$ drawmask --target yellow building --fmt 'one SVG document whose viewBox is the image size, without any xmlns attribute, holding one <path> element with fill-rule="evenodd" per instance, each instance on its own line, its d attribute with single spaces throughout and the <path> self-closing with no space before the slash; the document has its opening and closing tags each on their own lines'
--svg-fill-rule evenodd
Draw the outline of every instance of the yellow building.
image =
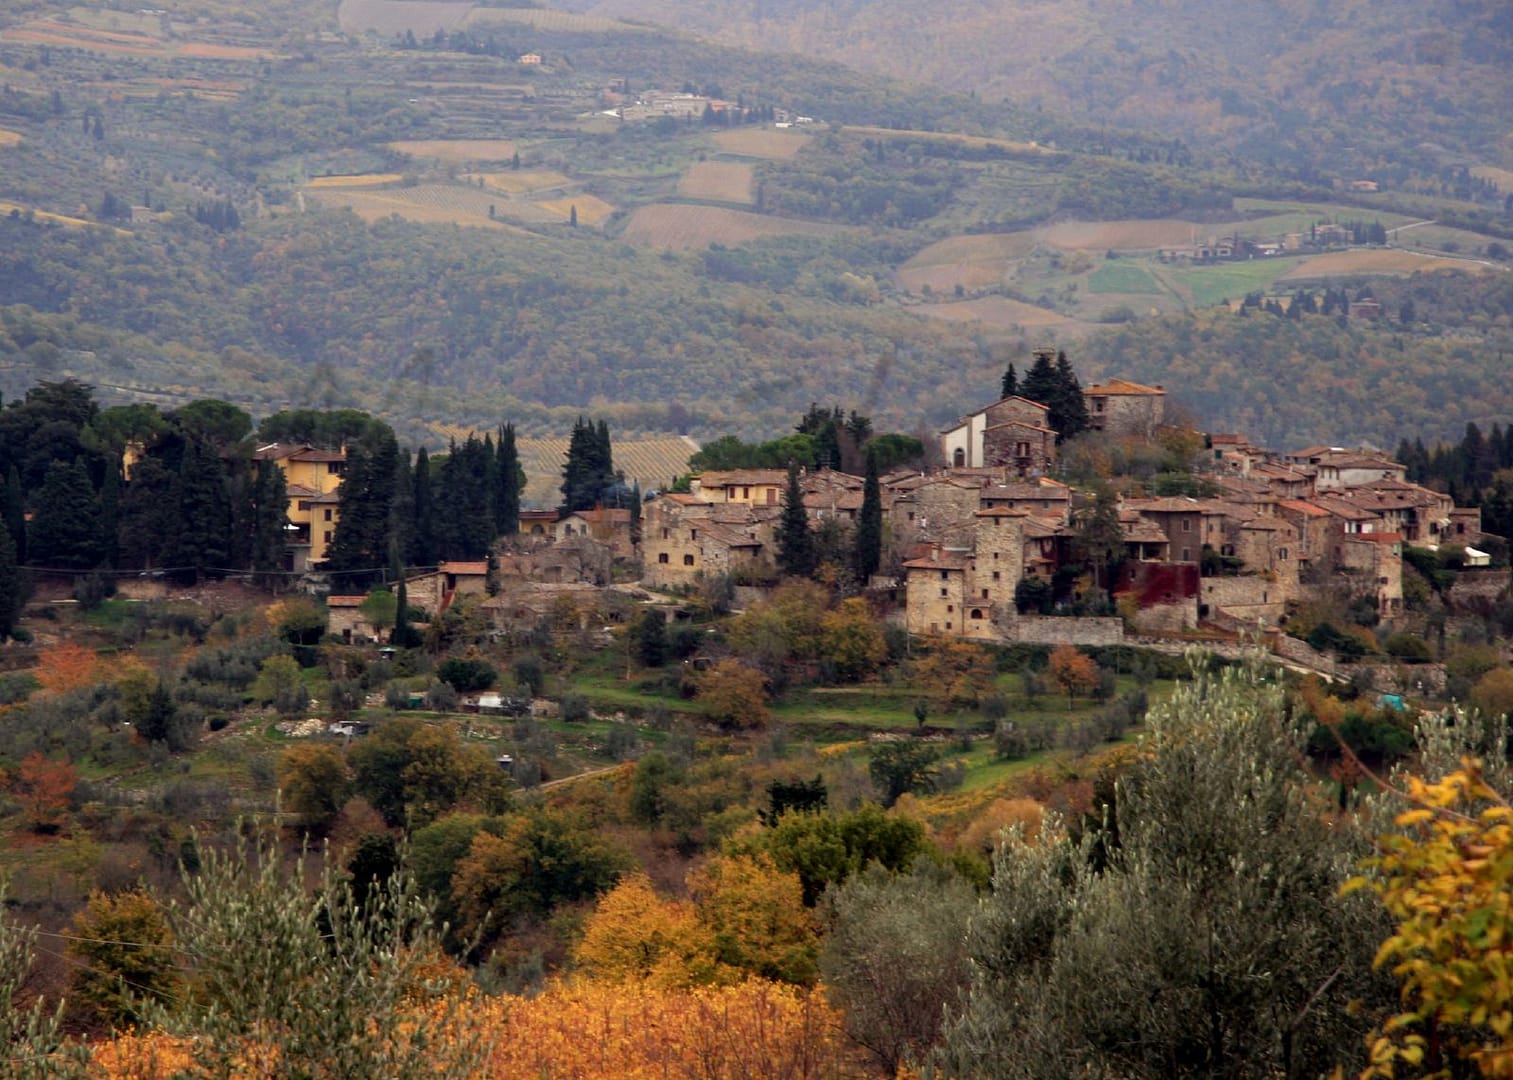
<svg viewBox="0 0 1513 1080">
<path fill-rule="evenodd" d="M 344 450 L 321 449 L 302 444 L 273 443 L 259 448 L 254 455 L 256 460 L 274 462 L 284 474 L 288 500 L 286 531 L 289 538 L 290 568 L 296 572 L 317 568 L 325 562 L 339 518 L 339 489 L 346 464 Z"/>
</svg>

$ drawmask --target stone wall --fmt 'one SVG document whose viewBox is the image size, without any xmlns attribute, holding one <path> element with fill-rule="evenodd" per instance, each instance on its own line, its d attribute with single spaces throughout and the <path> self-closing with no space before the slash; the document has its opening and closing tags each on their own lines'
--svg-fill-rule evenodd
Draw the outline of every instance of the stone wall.
<svg viewBox="0 0 1513 1080">
<path fill-rule="evenodd" d="M 1286 590 L 1264 577 L 1247 575 L 1234 577 L 1216 576 L 1203 578 L 1201 584 L 1200 603 L 1207 606 L 1210 618 L 1215 611 L 1221 611 L 1253 628 L 1258 620 L 1269 626 L 1275 625 L 1285 611 Z"/>
<path fill-rule="evenodd" d="M 1010 643 L 1059 645 L 1063 644 L 1097 646 L 1122 644 L 1125 640 L 1123 621 L 1116 617 L 1085 617 L 1019 616 L 1012 619 L 1006 619 L 999 625 Z"/>
<path fill-rule="evenodd" d="M 1465 570 L 1457 574 L 1449 594 L 1449 598 L 1452 608 L 1458 612 L 1470 612 L 1478 614 L 1489 614 L 1509 587 L 1510 578 L 1508 569 Z"/>
</svg>

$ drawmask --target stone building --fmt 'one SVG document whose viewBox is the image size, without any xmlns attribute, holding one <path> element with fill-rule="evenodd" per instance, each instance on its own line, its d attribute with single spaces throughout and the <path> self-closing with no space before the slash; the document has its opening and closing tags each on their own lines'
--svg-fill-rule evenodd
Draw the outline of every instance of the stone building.
<svg viewBox="0 0 1513 1080">
<path fill-rule="evenodd" d="M 941 450 L 948 467 L 961 468 L 1006 467 L 1019 477 L 1035 475 L 1050 469 L 1056 460 L 1056 432 L 1047 425 L 1049 407 L 1022 397 L 1011 395 L 961 419 L 958 424 L 940 433 Z"/>
<path fill-rule="evenodd" d="M 1086 387 L 1083 394 L 1091 428 L 1111 435 L 1153 437 L 1164 422 L 1166 393 L 1161 386 L 1152 387 L 1121 379 L 1112 379 L 1107 382 Z"/>
</svg>

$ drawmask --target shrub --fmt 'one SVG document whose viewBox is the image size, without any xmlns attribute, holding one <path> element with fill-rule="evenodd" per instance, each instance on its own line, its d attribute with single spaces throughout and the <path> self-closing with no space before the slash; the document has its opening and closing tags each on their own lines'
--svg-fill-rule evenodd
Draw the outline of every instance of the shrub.
<svg viewBox="0 0 1513 1080">
<path fill-rule="evenodd" d="M 584 695 L 576 693 L 568 693 L 563 696 L 560 702 L 559 709 L 560 718 L 564 721 L 571 722 L 584 722 L 590 719 L 591 713 L 588 700 Z"/>
<path fill-rule="evenodd" d="M 454 658 L 444 662 L 438 667 L 437 675 L 442 681 L 449 684 L 459 693 L 470 693 L 485 690 L 493 684 L 497 677 L 497 671 L 486 662 L 475 659 L 460 659 Z"/>
</svg>

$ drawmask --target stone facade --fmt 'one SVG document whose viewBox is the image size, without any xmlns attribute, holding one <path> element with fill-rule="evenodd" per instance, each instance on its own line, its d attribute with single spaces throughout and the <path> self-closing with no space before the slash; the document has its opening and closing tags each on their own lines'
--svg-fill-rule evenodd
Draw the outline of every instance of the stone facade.
<svg viewBox="0 0 1513 1080">
<path fill-rule="evenodd" d="M 1268 578 L 1254 575 L 1218 576 L 1204 578 L 1201 584 L 1200 615 L 1206 619 L 1213 613 L 1221 611 L 1252 629 L 1258 622 L 1267 626 L 1275 626 L 1285 613 L 1285 604 L 1290 594 Z"/>
<path fill-rule="evenodd" d="M 1026 443 L 1025 468 L 1045 468 L 1054 461 L 1055 433 L 1047 425 L 1048 407 L 1021 397 L 1011 396 L 966 416 L 955 426 L 942 432 L 940 444 L 943 458 L 949 468 L 982 468 L 995 465 L 1011 465 L 1019 472 L 1019 443 Z M 990 434 L 996 429 L 1004 429 L 996 434 Z"/>
<path fill-rule="evenodd" d="M 1364 581 L 1363 591 L 1375 596 L 1379 613 L 1385 619 L 1401 614 L 1403 607 L 1402 578 L 1402 537 L 1397 533 L 1372 533 L 1343 537 L 1340 545 L 1341 553 L 1339 568 Z"/>
<path fill-rule="evenodd" d="M 1111 379 L 1107 383 L 1088 386 L 1083 392 L 1091 429 L 1117 436 L 1152 437 L 1164 422 L 1165 392 L 1161 386 L 1152 387 L 1120 379 Z"/>
</svg>

